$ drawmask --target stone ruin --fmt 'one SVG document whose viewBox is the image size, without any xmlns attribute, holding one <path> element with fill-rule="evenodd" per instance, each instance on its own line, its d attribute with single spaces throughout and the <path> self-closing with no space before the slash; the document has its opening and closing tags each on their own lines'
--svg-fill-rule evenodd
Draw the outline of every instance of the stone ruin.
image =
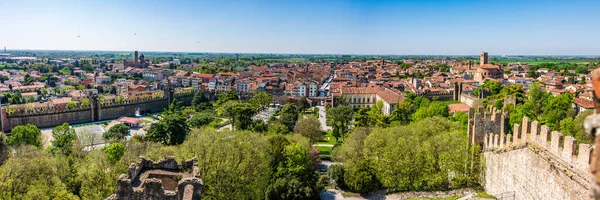
<svg viewBox="0 0 600 200">
<path fill-rule="evenodd" d="M 168 157 L 157 162 L 141 157 L 139 163 L 132 163 L 129 168 L 127 174 L 119 175 L 116 193 L 107 198 L 106 200 L 199 200 L 201 196 L 203 185 L 199 172 L 198 161 L 194 158 L 178 164 L 174 157 Z"/>
</svg>

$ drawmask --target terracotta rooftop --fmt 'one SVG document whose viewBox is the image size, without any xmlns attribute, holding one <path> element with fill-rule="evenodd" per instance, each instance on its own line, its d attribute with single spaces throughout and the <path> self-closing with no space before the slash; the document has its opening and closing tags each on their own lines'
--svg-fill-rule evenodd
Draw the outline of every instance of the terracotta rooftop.
<svg viewBox="0 0 600 200">
<path fill-rule="evenodd" d="M 390 104 L 395 104 L 401 102 L 399 101 L 403 99 L 403 96 L 398 93 L 393 91 L 390 89 L 386 89 L 378 92 L 377 95 L 386 102 Z"/>
<path fill-rule="evenodd" d="M 593 101 L 587 99 L 581 98 L 574 98 L 574 103 L 579 106 L 587 109 L 592 109 L 594 108 L 594 104 Z"/>
<path fill-rule="evenodd" d="M 448 105 L 450 114 L 451 113 L 458 112 L 468 112 L 470 108 L 469 106 L 463 103 L 457 103 L 455 104 L 450 104 Z"/>
</svg>

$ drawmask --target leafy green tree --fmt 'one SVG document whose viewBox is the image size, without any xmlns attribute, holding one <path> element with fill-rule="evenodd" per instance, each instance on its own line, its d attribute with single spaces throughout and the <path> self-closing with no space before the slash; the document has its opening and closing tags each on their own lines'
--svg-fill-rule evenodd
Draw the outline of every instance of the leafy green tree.
<svg viewBox="0 0 600 200">
<path fill-rule="evenodd" d="M 375 173 L 370 164 L 367 160 L 361 160 L 354 164 L 350 164 L 345 171 L 344 176 L 344 183 L 351 189 L 361 193 L 366 193 L 373 190 L 377 188 L 379 184 Z"/>
<path fill-rule="evenodd" d="M 358 110 L 354 115 L 354 125 L 357 127 L 362 127 L 371 126 L 371 122 L 370 119 L 371 119 L 368 114 L 368 113 L 370 109 L 366 107 L 362 107 L 358 109 Z"/>
<path fill-rule="evenodd" d="M 270 123 L 268 127 L 268 132 L 271 134 L 286 134 L 290 133 L 289 129 L 284 124 L 280 123 Z"/>
<path fill-rule="evenodd" d="M 302 135 L 310 139 L 311 142 L 317 142 L 319 139 L 321 135 L 321 124 L 319 120 L 315 117 L 306 115 L 308 116 L 305 116 L 297 122 L 294 128 L 294 133 Z"/>
<path fill-rule="evenodd" d="M 442 190 L 463 187 L 472 175 L 466 168 L 467 157 L 464 151 L 467 147 L 465 141 L 467 136 L 459 129 L 458 124 L 437 116 L 418 121 L 405 126 L 395 126 L 384 129 L 375 129 L 370 134 L 365 130 L 359 130 L 353 131 L 348 139 L 338 150 L 334 150 L 334 157 L 336 161 L 343 162 L 346 170 L 344 176 L 345 182 L 349 188 L 362 192 L 370 191 L 380 185 L 391 191 L 434 190 Z"/>
<path fill-rule="evenodd" d="M 427 118 L 435 116 L 448 117 L 448 105 L 442 102 L 434 102 L 429 105 L 424 107 L 420 107 L 414 114 L 412 118 L 413 118 L 414 121 L 418 121 Z"/>
<path fill-rule="evenodd" d="M 190 134 L 187 139 L 178 149 L 177 157 L 186 158 L 190 158 L 194 157 L 198 158 L 198 166 L 203 166 L 198 169 L 205 187 L 202 194 L 202 199 L 265 199 L 265 191 L 269 184 L 271 170 L 269 166 L 271 155 L 267 154 L 268 143 L 267 138 L 261 134 L 249 132 L 248 133 L 238 134 L 228 131 L 217 131 L 213 129 L 194 129 Z"/>
<path fill-rule="evenodd" d="M 283 155 L 284 159 L 282 163 L 279 163 L 275 174 L 274 175 L 272 182 L 266 190 L 266 199 L 314 199 L 318 198 L 318 193 L 321 189 L 317 187 L 317 177 L 313 167 L 313 162 L 308 154 L 308 149 L 302 145 L 296 143 L 292 143 L 284 147 Z"/>
<path fill-rule="evenodd" d="M 310 107 L 310 106 L 306 98 L 304 97 L 302 97 L 297 103 L 297 104 L 299 111 L 299 112 L 304 113 L 306 109 Z"/>
<path fill-rule="evenodd" d="M 257 132 L 267 132 L 268 130 L 268 125 L 262 120 L 253 120 L 252 124 L 249 128 L 250 131 Z"/>
<path fill-rule="evenodd" d="M 265 92 L 260 92 L 256 94 L 249 100 L 252 105 L 260 110 L 262 110 L 269 106 L 273 100 L 273 97 L 269 94 Z"/>
<path fill-rule="evenodd" d="M 199 128 L 203 126 L 207 125 L 214 121 L 216 118 L 217 117 L 215 112 L 212 110 L 204 110 L 193 115 L 188 121 L 190 127 Z"/>
<path fill-rule="evenodd" d="M 221 104 L 220 105 L 217 109 L 217 111 L 218 115 L 222 117 L 227 118 L 231 121 L 231 124 L 235 125 L 236 113 L 235 109 L 241 104 L 239 102 L 235 100 L 230 100 L 232 101 L 225 102 Z"/>
<path fill-rule="evenodd" d="M 59 171 L 56 159 L 37 148 L 29 146 L 21 146 L 14 151 L 14 155 L 7 160 L 0 168 L 0 199 L 78 199 L 77 197 L 69 193 L 64 183 L 60 180 L 58 171 Z"/>
<path fill-rule="evenodd" d="M 187 123 L 186 124 L 187 119 L 183 112 L 182 108 L 175 101 L 169 105 L 169 107 L 161 115 L 162 119 L 158 122 L 151 125 L 149 130 L 144 139 L 155 142 L 159 142 L 168 145 L 174 145 L 183 143 L 186 136 L 189 131 L 189 127 Z"/>
<path fill-rule="evenodd" d="M 199 90 L 194 96 L 194 97 L 192 101 L 192 107 L 198 112 L 212 108 L 212 105 L 209 100 L 205 95 L 203 91 Z"/>
<path fill-rule="evenodd" d="M 341 164 L 333 164 L 328 167 L 328 175 L 335 183 L 338 187 L 342 187 L 345 186 L 344 177 L 345 169 L 343 165 Z"/>
<path fill-rule="evenodd" d="M 114 141 L 123 139 L 129 132 L 129 127 L 123 124 L 117 124 L 113 126 L 106 132 L 102 134 L 105 139 L 114 140 Z"/>
<path fill-rule="evenodd" d="M 399 123 L 402 124 L 406 124 L 410 123 L 412 113 L 414 113 L 414 105 L 413 101 L 409 99 L 406 99 L 400 103 L 396 105 L 395 109 L 392 112 L 390 116 L 390 121 L 394 122 L 394 121 Z"/>
<path fill-rule="evenodd" d="M 221 107 L 221 105 L 227 102 L 231 101 L 235 101 L 239 100 L 239 97 L 236 91 L 234 90 L 229 90 L 224 93 L 217 95 L 217 99 L 216 104 L 217 107 Z"/>
<path fill-rule="evenodd" d="M 585 118 L 590 115 L 593 114 L 593 110 L 588 110 L 578 114 L 575 118 L 569 117 L 566 118 L 560 121 L 559 129 L 561 133 L 565 135 L 566 136 L 571 136 L 575 137 L 578 143 L 582 143 L 589 144 L 593 143 L 593 142 L 588 134 L 586 134 L 585 130 L 583 125 L 585 121 Z"/>
<path fill-rule="evenodd" d="M 32 145 L 37 147 L 41 147 L 42 145 L 40 141 L 41 137 L 41 131 L 35 125 L 31 124 L 26 124 L 28 125 L 20 125 L 13 128 L 11 132 L 11 136 L 9 138 L 9 144 L 13 146 L 27 145 Z"/>
<path fill-rule="evenodd" d="M 563 119 L 573 116 L 575 112 L 572 106 L 573 102 L 573 98 L 571 94 L 567 93 L 564 93 L 556 97 L 550 96 L 547 103 L 543 104 L 543 112 L 541 117 L 545 123 L 551 127 L 553 127 L 559 123 Z"/>
<path fill-rule="evenodd" d="M 72 150 L 73 143 L 77 136 L 76 135 L 75 130 L 71 128 L 69 124 L 65 122 L 61 125 L 57 126 L 52 130 L 52 134 L 54 139 L 52 142 L 52 147 L 51 151 L 56 153 L 60 153 L 64 155 L 71 155 L 73 148 Z"/>
<path fill-rule="evenodd" d="M 289 103 L 284 105 L 280 112 L 280 116 L 279 120 L 281 124 L 285 125 L 288 129 L 290 131 L 292 131 L 298 119 L 298 110 L 295 104 Z"/>
<path fill-rule="evenodd" d="M 370 120 L 369 120 L 372 126 L 383 126 L 384 124 L 384 119 L 385 117 L 382 112 L 383 107 L 383 103 L 384 104 L 382 100 L 379 100 L 372 106 L 368 113 Z"/>
<path fill-rule="evenodd" d="M 346 133 L 348 129 L 348 124 L 352 119 L 353 114 L 353 110 L 351 107 L 347 106 L 336 106 L 338 107 L 331 108 L 327 110 L 327 114 L 326 117 L 331 121 L 332 125 L 332 134 L 335 138 L 337 143 L 338 138 L 340 137 L 344 138 Z"/>
<path fill-rule="evenodd" d="M 121 143 L 111 143 L 110 145 L 103 148 L 102 147 L 102 151 L 106 154 L 108 162 L 111 164 L 114 164 L 118 162 L 124 154 L 125 148 L 125 146 Z"/>
<path fill-rule="evenodd" d="M 252 126 L 253 122 L 252 118 L 255 114 L 255 110 L 250 104 L 246 103 L 240 103 L 234 108 L 233 108 L 235 115 L 235 121 L 234 126 L 235 126 L 237 130 L 246 130 Z"/>
</svg>

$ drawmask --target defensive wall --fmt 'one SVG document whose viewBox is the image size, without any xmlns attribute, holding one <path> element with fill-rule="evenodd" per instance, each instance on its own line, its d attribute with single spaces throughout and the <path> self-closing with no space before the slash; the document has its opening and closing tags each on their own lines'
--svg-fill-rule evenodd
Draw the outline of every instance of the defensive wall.
<svg viewBox="0 0 600 200">
<path fill-rule="evenodd" d="M 96 98 L 91 98 L 88 106 L 84 106 L 78 105 L 74 108 L 59 107 L 55 108 L 38 108 L 26 110 L 22 109 L 11 111 L 8 107 L 4 106 L 0 107 L 0 119 L 2 131 L 8 133 L 16 126 L 20 125 L 33 124 L 41 128 L 54 126 L 62 124 L 66 122 L 70 124 L 74 124 L 114 119 L 124 116 L 133 116 L 137 114 L 152 113 L 160 112 L 167 108 L 173 99 L 179 101 L 184 105 L 190 105 L 195 93 L 193 91 L 187 92 L 180 92 L 176 93 L 171 90 L 163 97 L 133 100 L 131 101 L 125 100 L 121 102 L 116 102 L 112 101 L 106 102 L 102 102 Z"/>
<path fill-rule="evenodd" d="M 497 121 L 505 121 L 497 116 L 503 118 L 503 114 L 494 113 L 492 108 L 487 110 L 493 112 L 474 113 L 469 120 L 470 144 L 482 145 L 485 162 L 483 186 L 487 193 L 494 195 L 504 195 L 508 194 L 516 199 L 589 199 L 589 189 L 593 179 L 589 172 L 592 149 L 591 144 L 578 144 L 573 136 L 563 136 L 560 132 L 552 131 L 546 126 L 537 121 L 531 121 L 525 117 L 521 125 L 516 124 L 512 127 L 513 131 L 510 135 L 506 131 L 492 130 Z M 476 128 L 478 124 L 490 125 L 485 128 Z M 477 120 L 477 116 L 483 120 Z"/>
</svg>

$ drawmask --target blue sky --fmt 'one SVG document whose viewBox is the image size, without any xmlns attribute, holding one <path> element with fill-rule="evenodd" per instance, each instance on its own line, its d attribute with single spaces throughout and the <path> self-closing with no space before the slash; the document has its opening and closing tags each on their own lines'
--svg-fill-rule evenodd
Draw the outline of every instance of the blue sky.
<svg viewBox="0 0 600 200">
<path fill-rule="evenodd" d="M 91 50 L 116 50 L 212 52 L 369 54 L 434 54 L 475 55 L 484 50 L 496 55 L 508 54 L 547 55 L 600 55 L 600 1 L 557 0 L 423 0 L 401 1 L 352 0 L 344 1 L 331 0 L 231 1 L 173 0 L 169 1 L 89 0 L 34 0 L 0 1 L 0 45 L 12 49 Z"/>
</svg>

